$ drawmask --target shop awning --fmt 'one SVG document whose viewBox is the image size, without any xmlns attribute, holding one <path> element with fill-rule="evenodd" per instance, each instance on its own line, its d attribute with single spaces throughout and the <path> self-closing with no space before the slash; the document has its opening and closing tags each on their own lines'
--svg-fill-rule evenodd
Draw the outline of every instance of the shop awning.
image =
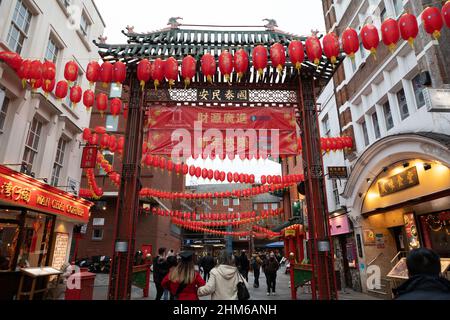
<svg viewBox="0 0 450 320">
<path fill-rule="evenodd" d="M 13 170 L 7 167 L 0 165 L 0 205 L 8 206 L 12 207 L 25 208 L 39 212 L 61 216 L 80 223 L 87 223 L 89 220 L 89 213 L 93 203 L 84 199 L 39 181 L 31 177 Z"/>
<path fill-rule="evenodd" d="M 266 245 L 265 247 L 268 248 L 283 248 L 284 246 L 284 242 L 280 241 L 281 242 L 274 242 Z"/>
</svg>

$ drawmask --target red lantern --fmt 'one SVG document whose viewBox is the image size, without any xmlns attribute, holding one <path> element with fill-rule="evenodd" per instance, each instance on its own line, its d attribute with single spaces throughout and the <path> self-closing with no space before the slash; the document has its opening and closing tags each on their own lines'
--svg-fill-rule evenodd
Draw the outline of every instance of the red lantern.
<svg viewBox="0 0 450 320">
<path fill-rule="evenodd" d="M 353 29 L 352 28 L 348 28 L 343 32 L 342 37 L 342 43 L 344 52 L 352 59 L 354 59 L 356 51 L 357 53 L 359 49 L 360 48 L 358 36 L 357 32 Z"/>
<path fill-rule="evenodd" d="M 232 54 L 228 51 L 226 50 L 224 51 L 223 51 L 219 57 L 219 68 L 222 75 L 224 75 L 226 82 L 230 82 L 231 73 L 233 72 L 234 63 Z"/>
<path fill-rule="evenodd" d="M 22 60 L 23 61 L 21 57 L 18 53 L 6 51 L 2 51 L 4 52 L 0 52 L 0 59 L 5 61 L 9 66 L 17 72 L 20 68 L 22 64 Z"/>
<path fill-rule="evenodd" d="M 210 170 L 209 168 L 207 177 L 210 181 L 211 180 L 214 178 L 214 172 L 211 168 Z"/>
<path fill-rule="evenodd" d="M 113 75 L 112 79 L 114 83 L 115 82 L 119 85 L 123 83 L 125 80 L 127 71 L 126 66 L 123 62 L 119 61 L 115 63 L 113 67 Z"/>
<path fill-rule="evenodd" d="M 254 68 L 258 71 L 259 77 L 262 77 L 263 73 L 263 70 L 267 67 L 268 61 L 268 54 L 267 50 L 264 46 L 260 45 L 258 45 L 258 46 L 254 48 L 252 55 L 253 64 Z"/>
<path fill-rule="evenodd" d="M 429 34 L 433 36 L 436 40 L 439 40 L 444 23 L 442 15 L 440 10 L 436 7 L 427 7 L 422 13 L 422 19 L 425 31 Z"/>
<path fill-rule="evenodd" d="M 281 74 L 283 72 L 284 66 L 286 62 L 286 54 L 285 49 L 283 45 L 279 43 L 276 43 L 271 46 L 270 51 L 270 55 L 273 67 L 276 67 L 277 71 Z"/>
<path fill-rule="evenodd" d="M 218 179 L 222 182 L 226 181 L 225 180 L 225 172 L 221 171 L 220 174 L 220 178 Z"/>
<path fill-rule="evenodd" d="M 216 72 L 216 63 L 215 59 L 211 54 L 207 53 L 206 52 L 201 59 L 201 70 L 204 76 L 206 76 L 209 83 L 212 83 L 212 79 Z"/>
<path fill-rule="evenodd" d="M 115 98 L 111 100 L 110 105 L 110 111 L 114 118 L 120 114 L 122 107 L 122 103 L 121 99 L 117 98 Z"/>
<path fill-rule="evenodd" d="M 83 95 L 83 101 L 84 105 L 88 111 L 93 107 L 95 100 L 95 95 L 93 91 L 91 90 L 86 90 Z"/>
<path fill-rule="evenodd" d="M 65 66 L 64 75 L 65 79 L 69 82 L 69 84 L 76 81 L 78 77 L 78 64 L 73 61 L 68 61 Z"/>
<path fill-rule="evenodd" d="M 102 117 L 103 117 L 103 113 L 107 110 L 108 98 L 108 96 L 107 95 L 103 93 L 99 93 L 96 98 L 96 106 L 98 111 L 100 112 Z"/>
<path fill-rule="evenodd" d="M 89 128 L 85 128 L 83 131 L 83 135 L 82 136 L 84 141 L 89 141 L 92 135 L 92 133 L 90 129 Z"/>
<path fill-rule="evenodd" d="M 53 80 L 55 79 L 56 73 L 56 69 L 55 64 L 51 61 L 46 61 L 43 63 L 42 76 L 44 83 L 49 83 Z"/>
<path fill-rule="evenodd" d="M 234 173 L 233 176 L 233 181 L 236 183 L 240 182 L 239 181 L 239 174 L 238 173 Z"/>
<path fill-rule="evenodd" d="M 73 86 L 70 90 L 70 100 L 72 103 L 74 108 L 81 100 L 82 98 L 82 90 L 80 86 Z"/>
<path fill-rule="evenodd" d="M 323 50 L 328 59 L 330 60 L 333 65 L 337 63 L 337 57 L 339 56 L 340 52 L 339 38 L 338 37 L 335 33 L 329 33 L 323 37 Z"/>
<path fill-rule="evenodd" d="M 309 60 L 315 64 L 317 67 L 320 63 L 320 61 L 323 53 L 320 41 L 317 37 L 318 36 L 312 36 L 308 37 L 305 44 L 306 48 L 306 52 Z"/>
<path fill-rule="evenodd" d="M 288 49 L 290 60 L 297 70 L 299 72 L 300 70 L 305 57 L 304 48 L 302 42 L 297 40 L 293 40 L 289 45 Z"/>
<path fill-rule="evenodd" d="M 361 33 L 360 33 L 363 45 L 365 49 L 370 51 L 374 56 L 376 59 L 376 54 L 379 43 L 380 42 L 379 35 L 378 31 L 374 25 L 370 24 L 366 24 L 361 30 Z"/>
<path fill-rule="evenodd" d="M 148 59 L 144 59 L 139 62 L 137 70 L 137 76 L 141 86 L 142 90 L 144 90 L 145 84 L 150 80 L 151 76 L 151 64 L 149 60 Z"/>
<path fill-rule="evenodd" d="M 68 84 L 66 81 L 62 80 L 58 82 L 56 86 L 55 95 L 59 101 L 63 99 L 67 96 L 68 90 Z"/>
<path fill-rule="evenodd" d="M 102 149 L 105 149 L 109 147 L 109 143 L 110 139 L 109 135 L 105 133 L 105 134 L 102 135 L 100 141 L 100 145 Z"/>
<path fill-rule="evenodd" d="M 43 65 L 42 64 L 39 60 L 35 60 L 31 62 L 30 70 L 30 74 L 29 74 L 32 86 L 34 86 L 34 83 L 42 78 Z"/>
<path fill-rule="evenodd" d="M 94 131 L 96 131 L 94 132 L 98 134 L 102 134 L 106 133 L 106 128 L 102 126 L 98 126 L 96 127 L 95 127 Z"/>
<path fill-rule="evenodd" d="M 195 171 L 195 175 L 198 179 L 199 178 L 202 176 L 202 171 L 200 167 L 196 167 Z"/>
<path fill-rule="evenodd" d="M 125 139 L 122 135 L 122 137 L 119 137 L 118 141 L 117 139 L 117 146 L 118 150 L 123 150 L 125 141 Z"/>
<path fill-rule="evenodd" d="M 393 53 L 396 47 L 398 42 L 400 39 L 400 31 L 399 26 L 397 21 L 391 18 L 386 20 L 385 20 L 381 26 L 382 36 L 383 43 L 387 46 L 392 53 Z"/>
<path fill-rule="evenodd" d="M 190 85 L 191 81 L 191 79 L 195 76 L 196 72 L 196 61 L 192 56 L 188 55 L 184 59 L 183 58 L 181 72 L 183 80 L 184 78 L 185 88 L 186 88 Z"/>
<path fill-rule="evenodd" d="M 56 83 L 56 82 L 54 79 L 49 82 L 44 81 L 42 85 L 42 88 L 46 97 L 48 97 L 48 94 L 54 90 Z"/>
<path fill-rule="evenodd" d="M 261 175 L 261 184 L 263 184 L 263 185 L 267 183 L 267 178 L 264 174 L 262 177 Z"/>
<path fill-rule="evenodd" d="M 447 1 L 442 8 L 442 14 L 444 21 L 448 28 L 450 28 L 450 1 Z"/>
<path fill-rule="evenodd" d="M 42 78 L 40 78 L 36 80 L 32 83 L 32 89 L 35 90 L 39 89 L 42 86 L 43 82 Z"/>
<path fill-rule="evenodd" d="M 94 61 L 93 61 L 88 64 L 86 72 L 86 78 L 90 83 L 91 88 L 95 82 L 99 79 L 101 68 L 98 62 Z"/>
<path fill-rule="evenodd" d="M 101 66 L 100 72 L 99 79 L 103 84 L 104 89 L 105 88 L 109 85 L 108 84 L 112 82 L 113 74 L 113 69 L 114 69 L 113 65 L 109 62 L 104 62 Z"/>
<path fill-rule="evenodd" d="M 117 149 L 117 140 L 115 136 L 113 135 L 111 135 L 109 139 L 109 150 L 114 153 Z"/>
<path fill-rule="evenodd" d="M 25 88 L 27 79 L 30 79 L 31 63 L 32 63 L 31 60 L 23 60 L 21 65 L 18 71 L 18 76 L 22 79 L 22 83 L 24 89 Z"/>
<path fill-rule="evenodd" d="M 254 184 L 255 182 L 255 175 L 254 174 L 250 174 L 249 178 L 249 182 L 250 184 Z"/>
<path fill-rule="evenodd" d="M 98 135 L 99 134 L 95 133 L 93 134 L 92 134 L 89 140 L 89 144 L 92 145 L 98 145 L 99 141 Z"/>
<path fill-rule="evenodd" d="M 233 175 L 230 171 L 227 175 L 227 181 L 230 183 L 234 182 L 233 181 Z"/>
<path fill-rule="evenodd" d="M 165 69 L 165 63 L 162 59 L 158 58 L 154 61 L 154 62 L 151 69 L 151 76 L 154 81 L 155 90 L 157 90 L 158 86 L 161 84 L 164 79 Z"/>
<path fill-rule="evenodd" d="M 410 44 L 413 49 L 414 46 L 414 41 L 415 39 L 418 35 L 419 31 L 418 24 L 416 16 L 413 15 L 408 13 L 405 13 L 400 17 L 399 21 L 399 25 L 400 31 L 402 38 Z"/>
<path fill-rule="evenodd" d="M 234 56 L 234 68 L 237 73 L 238 77 L 238 81 L 241 81 L 243 75 L 247 72 L 249 63 L 249 58 L 247 53 L 244 49 L 241 49 L 237 50 Z"/>
<path fill-rule="evenodd" d="M 165 68 L 164 73 L 165 71 L 165 78 L 167 79 L 170 89 L 174 85 L 178 77 L 178 63 L 176 59 L 172 57 L 170 57 L 166 60 L 165 64 Z"/>
</svg>

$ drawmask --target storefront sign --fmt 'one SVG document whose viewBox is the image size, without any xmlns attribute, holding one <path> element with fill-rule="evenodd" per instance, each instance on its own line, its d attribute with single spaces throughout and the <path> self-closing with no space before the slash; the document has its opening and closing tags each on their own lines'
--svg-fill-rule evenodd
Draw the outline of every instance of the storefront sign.
<svg viewBox="0 0 450 320">
<path fill-rule="evenodd" d="M 420 184 L 417 171 L 416 166 L 403 172 L 398 174 L 391 177 L 386 178 L 378 182 L 378 186 L 380 195 L 382 197 L 419 185 Z"/>
<path fill-rule="evenodd" d="M 69 193 L 65 192 L 36 180 L 23 174 L 14 171 L 4 166 L 0 166 L 0 203 L 5 203 L 9 205 L 23 207 L 41 212 L 52 214 L 65 216 L 78 221 L 85 222 L 89 221 L 89 213 L 92 203 L 81 198 L 78 198 Z"/>
<path fill-rule="evenodd" d="M 285 232 L 285 237 L 295 237 L 296 235 L 296 231 L 293 229 L 286 229 Z"/>
<path fill-rule="evenodd" d="M 216 245 L 223 244 L 225 243 L 223 239 L 184 239 L 184 244 L 185 246 L 200 245 Z"/>
<path fill-rule="evenodd" d="M 409 214 L 404 214 L 404 221 L 406 234 L 408 245 L 410 250 L 416 249 L 420 247 L 420 242 L 419 242 L 417 226 L 416 225 L 414 215 L 413 213 L 407 213 Z"/>
<path fill-rule="evenodd" d="M 379 249 L 383 249 L 385 248 L 385 244 L 384 235 L 382 234 L 377 234 L 375 235 L 376 241 L 376 247 Z"/>
<path fill-rule="evenodd" d="M 369 246 L 375 246 L 376 244 L 376 240 L 374 231 L 370 229 L 367 229 L 363 231 L 364 243 L 364 245 Z"/>
<path fill-rule="evenodd" d="M 81 164 L 81 169 L 95 168 L 96 165 L 98 148 L 94 146 L 87 146 L 83 148 L 83 150 Z"/>
<path fill-rule="evenodd" d="M 242 89 L 236 90 L 238 89 L 202 89 L 197 91 L 197 100 L 203 102 L 245 102 L 249 101 L 249 90 Z"/>
<path fill-rule="evenodd" d="M 69 244 L 69 234 L 67 233 L 56 233 L 55 236 L 55 242 L 53 254 L 53 258 L 52 267 L 58 270 L 60 270 L 62 266 L 66 261 L 67 255 L 67 251 Z"/>
<path fill-rule="evenodd" d="M 328 167 L 328 178 L 331 179 L 346 179 L 348 178 L 348 174 L 347 167 L 343 166 L 339 167 Z"/>
<path fill-rule="evenodd" d="M 350 233 L 351 231 L 350 226 L 347 215 L 342 215 L 337 217 L 331 218 L 329 219 L 330 223 L 331 231 L 331 235 L 334 236 Z"/>
</svg>

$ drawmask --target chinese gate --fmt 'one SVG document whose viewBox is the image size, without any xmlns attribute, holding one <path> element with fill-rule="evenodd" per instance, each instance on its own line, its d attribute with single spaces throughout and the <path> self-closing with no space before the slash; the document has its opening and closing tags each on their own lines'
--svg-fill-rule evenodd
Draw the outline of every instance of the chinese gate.
<svg viewBox="0 0 450 320">
<path fill-rule="evenodd" d="M 217 59 L 224 49 L 233 53 L 242 48 L 251 56 L 252 51 L 256 45 L 270 46 L 277 42 L 287 47 L 292 40 L 306 41 L 305 37 L 296 36 L 268 27 L 262 31 L 213 31 L 182 29 L 180 24 L 174 22 L 170 28 L 147 34 L 134 33 L 131 29 L 124 33 L 128 38 L 128 43 L 121 45 L 109 45 L 102 43 L 96 43 L 103 60 L 112 62 L 121 61 L 127 64 L 127 79 L 122 96 L 129 101 L 122 174 L 116 215 L 114 253 L 109 290 L 109 299 L 130 299 L 133 260 L 135 248 L 135 233 L 139 207 L 139 200 L 142 146 L 144 139 L 144 132 L 148 132 L 148 114 L 155 108 L 206 108 L 219 111 L 224 108 L 231 107 L 238 111 L 247 108 L 274 110 L 281 108 L 292 110 L 301 132 L 309 228 L 309 240 L 310 258 L 314 276 L 312 282 L 313 299 L 337 299 L 337 295 L 334 271 L 332 242 L 330 240 L 329 225 L 317 109 L 316 104 L 316 96 L 332 77 L 335 68 L 325 59 L 317 66 L 307 60 L 303 62 L 301 71 L 298 73 L 294 65 L 287 63 L 282 74 L 278 73 L 275 66 L 268 66 L 260 78 L 254 68 L 250 67 L 239 82 L 236 74 L 231 74 L 230 83 L 217 71 L 211 85 L 201 73 L 197 63 L 197 72 L 189 88 L 184 88 L 181 78 L 171 90 L 165 83 L 156 91 L 152 88 L 141 89 L 137 74 L 137 65 L 142 58 L 152 59 L 173 57 L 180 62 L 187 54 L 195 57 L 198 61 L 203 54 L 210 53 Z M 165 154 L 160 150 L 154 149 L 156 153 Z"/>
</svg>

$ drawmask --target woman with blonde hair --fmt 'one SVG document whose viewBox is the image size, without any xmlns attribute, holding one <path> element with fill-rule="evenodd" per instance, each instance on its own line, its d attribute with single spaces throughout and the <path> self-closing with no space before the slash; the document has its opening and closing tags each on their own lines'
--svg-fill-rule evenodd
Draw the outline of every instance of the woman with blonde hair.
<svg viewBox="0 0 450 320">
<path fill-rule="evenodd" d="M 205 282 L 198 272 L 195 269 L 193 258 L 193 252 L 184 251 L 179 254 L 181 259 L 177 266 L 173 267 L 169 273 L 165 277 L 162 282 L 162 287 L 170 291 L 175 300 L 199 300 L 197 293 L 198 288 L 204 286 Z"/>
</svg>

